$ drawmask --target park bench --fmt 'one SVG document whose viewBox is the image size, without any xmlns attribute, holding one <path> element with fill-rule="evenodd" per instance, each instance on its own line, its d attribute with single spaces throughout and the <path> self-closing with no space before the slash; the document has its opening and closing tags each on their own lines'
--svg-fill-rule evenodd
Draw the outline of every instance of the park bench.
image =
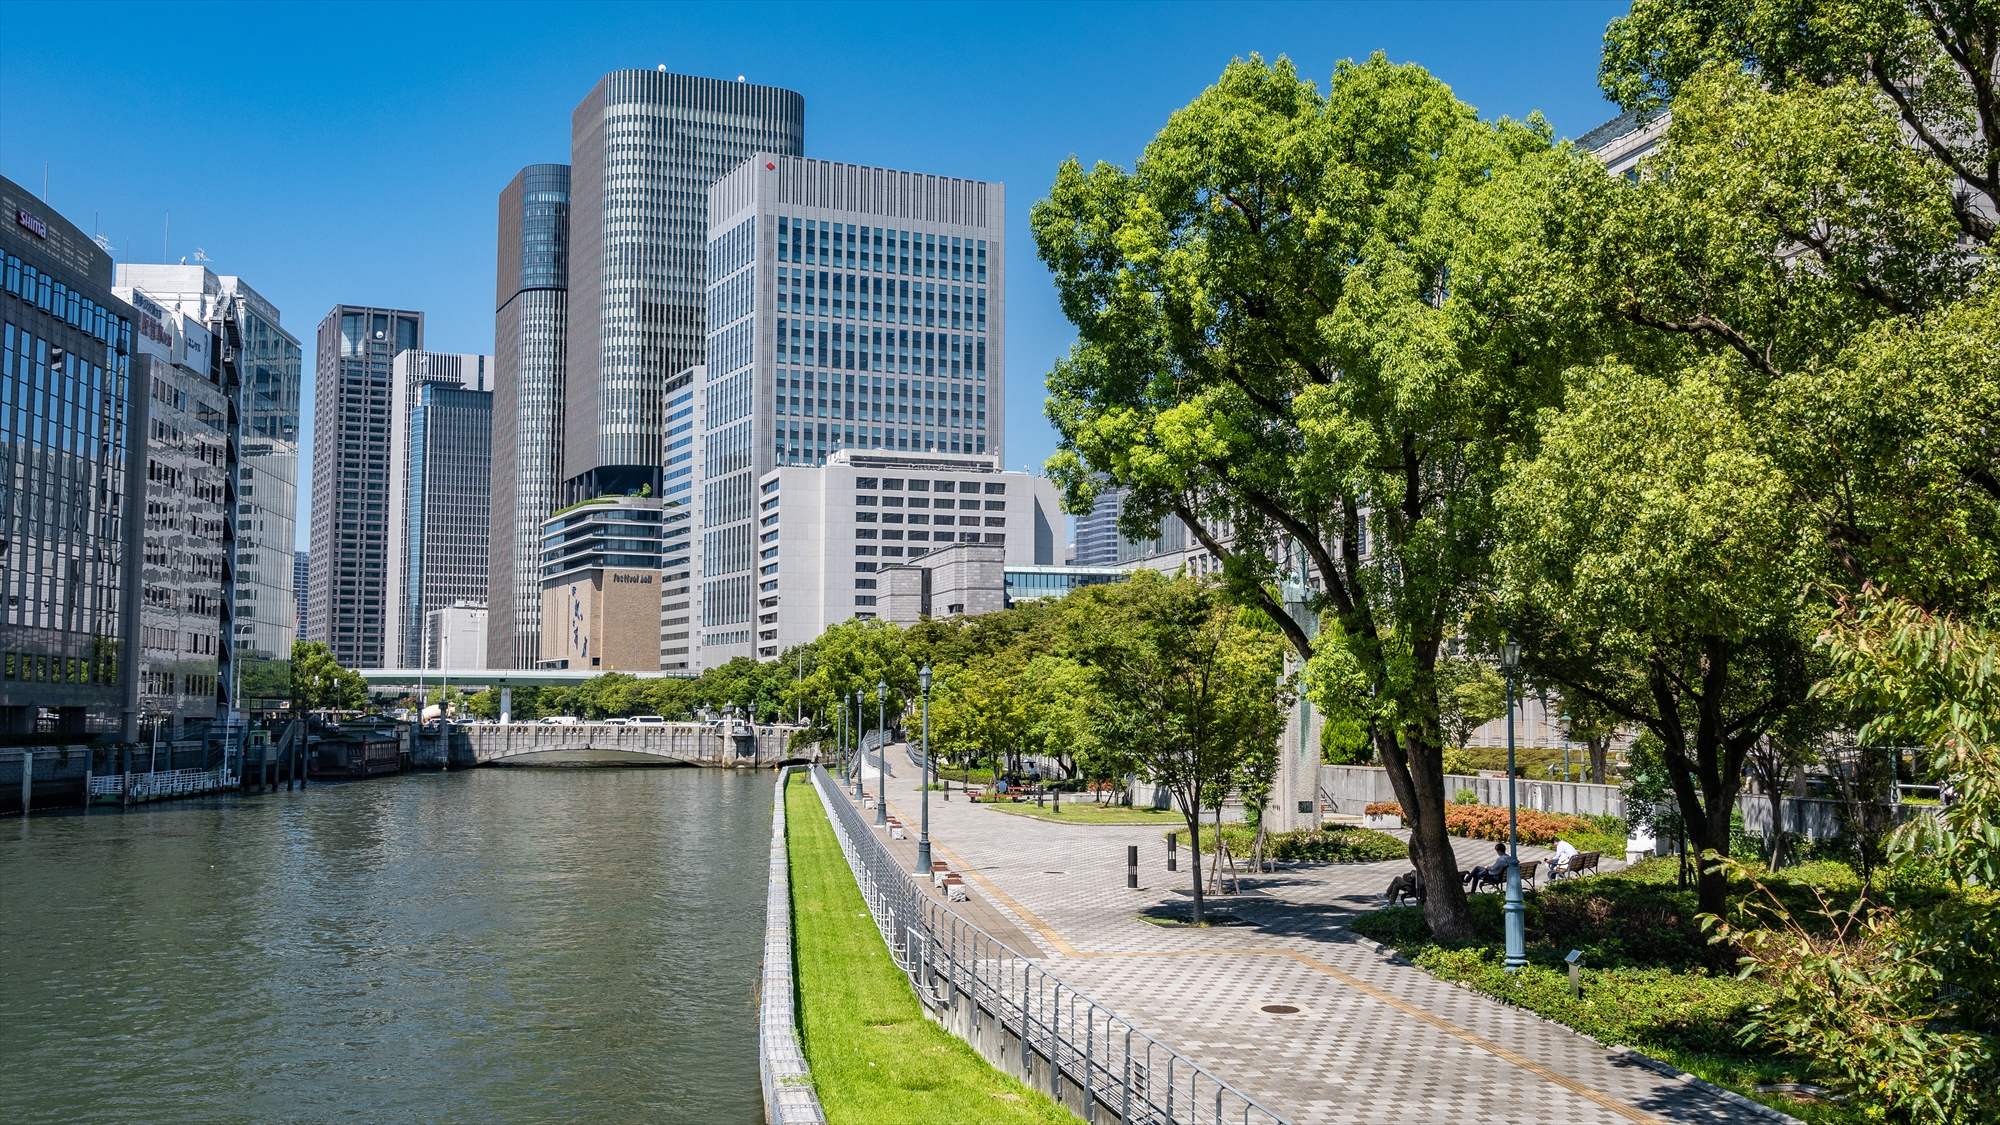
<svg viewBox="0 0 2000 1125">
<path fill-rule="evenodd" d="M 1571 878 L 1596 873 L 1602 852 L 1579 852 L 1571 858 L 1569 864 L 1559 867 L 1552 867 L 1550 877 L 1552 881 L 1561 878 Z"/>
<path fill-rule="evenodd" d="M 1483 874 L 1475 875 L 1472 881 L 1471 892 L 1476 893 L 1484 887 L 1489 886 L 1498 891 L 1504 888 L 1506 880 L 1504 872 L 1497 876 Z M 1533 890 L 1538 871 L 1543 861 L 1539 859 L 1523 861 L 1520 866 L 1523 886 Z"/>
</svg>

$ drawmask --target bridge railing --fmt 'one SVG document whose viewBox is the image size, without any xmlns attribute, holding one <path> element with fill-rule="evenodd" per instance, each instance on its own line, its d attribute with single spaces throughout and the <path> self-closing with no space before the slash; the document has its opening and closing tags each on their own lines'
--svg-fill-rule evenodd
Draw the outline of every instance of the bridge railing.
<svg viewBox="0 0 2000 1125">
<path fill-rule="evenodd" d="M 955 1009 L 962 1000 L 985 1012 L 1020 1043 L 1022 1069 L 1027 1071 L 1031 1054 L 1047 1060 L 1050 1081 L 1034 1083 L 1065 1101 L 1065 1085 L 1082 1098 L 1079 1109 L 1088 1121 L 1100 1121 L 1100 1108 L 1125 1125 L 1284 1125 L 1284 1119 L 1184 1055 L 1142 1031 L 921 890 L 824 767 L 814 766 L 810 773 L 878 930 L 921 998 L 935 1010 Z"/>
</svg>

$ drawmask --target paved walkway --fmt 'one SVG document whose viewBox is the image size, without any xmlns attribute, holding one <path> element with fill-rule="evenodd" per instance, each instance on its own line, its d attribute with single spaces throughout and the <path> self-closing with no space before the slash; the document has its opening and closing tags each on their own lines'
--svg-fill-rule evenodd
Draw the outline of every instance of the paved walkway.
<svg viewBox="0 0 2000 1125">
<path fill-rule="evenodd" d="M 1434 1122 L 1537 1125 L 1764 1121 L 1744 1107 L 1653 1071 L 1526 1011 L 1438 979 L 1357 939 L 1344 925 L 1357 913 L 1377 908 L 1391 878 L 1410 868 L 1409 862 L 1305 866 L 1244 880 L 1248 893 L 1210 902 L 1249 924 L 1226 928 L 1161 927 L 1136 918 L 1142 910 L 1188 903 L 1189 855 L 1183 846 L 1179 873 L 1167 872 L 1165 843 L 1158 827 L 1079 825 L 1033 819 L 931 794 L 933 852 L 967 877 L 979 913 L 1002 917 L 1028 944 L 1012 943 L 1064 980 L 1300 1125 Z M 907 756 L 890 748 L 889 809 L 908 827 L 911 840 L 895 842 L 913 854 L 921 800 Z M 1126 847 L 1141 846 L 1141 890 L 1126 889 Z M 1461 841 L 1460 863 L 1485 862 L 1491 843 Z M 1265 1005 L 1294 1005 L 1298 1014 L 1266 1014 Z M 878 792 L 872 758 L 865 775 L 869 792 Z M 1524 858 L 1548 852 L 1524 847 Z"/>
</svg>

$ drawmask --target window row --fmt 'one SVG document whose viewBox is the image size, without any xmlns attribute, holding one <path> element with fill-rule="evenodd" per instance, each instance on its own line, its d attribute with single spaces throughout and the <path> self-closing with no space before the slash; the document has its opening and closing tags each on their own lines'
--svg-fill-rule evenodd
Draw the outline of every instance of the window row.
<svg viewBox="0 0 2000 1125">
<path fill-rule="evenodd" d="M 985 240 L 794 218 L 781 216 L 777 221 L 777 249 L 779 261 L 838 266 L 873 272 L 983 282 L 987 281 L 987 244 Z"/>
<path fill-rule="evenodd" d="M 986 331 L 986 290 L 972 287 L 863 277 L 821 271 L 780 269 L 775 280 L 777 311 L 846 319 Z M 732 279 L 711 291 L 711 325 L 728 322 L 713 319 L 718 309 L 714 296 L 736 281 Z"/>
<path fill-rule="evenodd" d="M 921 375 L 985 379 L 986 371 L 986 338 L 914 331 L 878 330 L 779 318 L 774 329 L 775 358 L 779 364 Z"/>
<path fill-rule="evenodd" d="M 12 255 L 5 258 L 4 285 L 7 292 L 81 329 L 123 353 L 130 352 L 130 322 L 113 311 L 95 303 L 81 294 Z"/>
</svg>

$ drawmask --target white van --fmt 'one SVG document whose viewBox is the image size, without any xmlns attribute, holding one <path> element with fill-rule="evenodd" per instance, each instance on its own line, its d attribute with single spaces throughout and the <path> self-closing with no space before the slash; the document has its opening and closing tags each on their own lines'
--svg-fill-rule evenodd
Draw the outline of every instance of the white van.
<svg viewBox="0 0 2000 1125">
<path fill-rule="evenodd" d="M 668 721 L 662 716 L 656 715 L 638 715 L 631 718 L 630 723 L 644 725 L 664 724 Z"/>
</svg>

